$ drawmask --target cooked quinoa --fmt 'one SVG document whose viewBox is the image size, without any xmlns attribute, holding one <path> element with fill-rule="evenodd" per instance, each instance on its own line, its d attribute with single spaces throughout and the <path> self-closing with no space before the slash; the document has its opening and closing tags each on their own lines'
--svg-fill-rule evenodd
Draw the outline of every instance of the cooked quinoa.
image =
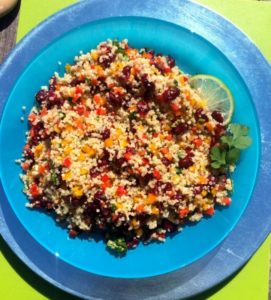
<svg viewBox="0 0 271 300">
<path fill-rule="evenodd" d="M 99 44 L 96 49 L 76 57 L 74 63 L 66 66 L 66 73 L 62 77 L 56 72 L 47 85 L 36 94 L 36 105 L 28 116 L 29 128 L 22 161 L 24 190 L 29 200 L 28 207 L 45 210 L 55 216 L 56 220 L 66 224 L 71 238 L 83 232 L 90 234 L 97 231 L 103 234 L 110 248 L 123 252 L 128 248 L 136 247 L 140 240 L 146 242 L 152 240 L 164 241 L 167 233 L 179 230 L 188 221 L 198 221 L 204 216 L 213 216 L 217 204 L 225 206 L 231 203 L 230 193 L 232 189 L 232 182 L 227 173 L 211 168 L 210 151 L 226 131 L 223 121 L 223 114 L 217 111 L 213 112 L 207 110 L 205 102 L 190 86 L 189 77 L 180 70 L 172 57 L 156 54 L 152 50 L 144 49 L 138 50 L 129 46 L 126 39 L 121 42 L 109 40 Z"/>
</svg>

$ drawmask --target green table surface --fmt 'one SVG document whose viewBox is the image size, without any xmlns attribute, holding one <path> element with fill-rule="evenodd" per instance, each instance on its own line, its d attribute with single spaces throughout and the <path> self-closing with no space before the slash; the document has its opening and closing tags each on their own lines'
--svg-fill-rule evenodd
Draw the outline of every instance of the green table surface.
<svg viewBox="0 0 271 300">
<path fill-rule="evenodd" d="M 62 299 L 66 300 L 77 299 L 72 297 L 52 286 L 40 278 L 30 270 L 15 256 L 2 239 L 0 237 L 0 299 L 5 300 L 13 299 L 16 300 Z M 269 262 L 270 254 L 270 245 L 271 239 L 270 236 L 243 268 L 224 282 L 194 299 L 225 300 L 227 299 L 236 300 L 264 300 L 268 299 Z M 227 18 L 242 30 L 255 42 L 267 59 L 271 62 L 271 1 L 243 0 L 198 0 L 198 2 L 214 10 Z M 77 2 L 76 0 L 22 0 L 17 37 L 17 42 L 29 31 L 40 22 L 50 15 L 71 4 Z"/>
</svg>

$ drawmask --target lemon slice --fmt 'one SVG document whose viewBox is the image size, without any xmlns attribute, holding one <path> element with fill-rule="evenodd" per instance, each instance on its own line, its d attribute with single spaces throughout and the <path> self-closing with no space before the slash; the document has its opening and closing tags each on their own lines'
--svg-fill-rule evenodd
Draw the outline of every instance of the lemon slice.
<svg viewBox="0 0 271 300">
<path fill-rule="evenodd" d="M 213 76 L 209 75 L 200 74 L 192 77 L 189 80 L 191 87 L 195 89 L 197 93 L 202 99 L 206 104 L 207 109 L 210 111 L 218 111 L 222 114 L 224 119 L 223 123 L 224 125 L 228 124 L 231 120 L 234 109 L 234 102 L 233 97 L 230 91 L 226 85 L 219 79 Z"/>
</svg>

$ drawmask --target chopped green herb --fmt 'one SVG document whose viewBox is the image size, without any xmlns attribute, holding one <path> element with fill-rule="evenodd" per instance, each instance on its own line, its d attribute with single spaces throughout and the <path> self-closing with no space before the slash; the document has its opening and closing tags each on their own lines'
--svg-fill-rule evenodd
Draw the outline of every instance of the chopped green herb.
<svg viewBox="0 0 271 300">
<path fill-rule="evenodd" d="M 129 114 L 129 119 L 132 120 L 136 119 L 137 117 L 137 113 L 135 112 L 133 112 Z"/>
<path fill-rule="evenodd" d="M 76 105 L 72 100 L 72 98 L 68 98 L 67 100 L 71 106 L 75 106 Z"/>
<path fill-rule="evenodd" d="M 176 174 L 179 175 L 182 173 L 182 169 L 178 167 L 176 167 Z"/>
<path fill-rule="evenodd" d="M 85 78 L 85 83 L 89 85 L 91 84 L 91 82 L 89 78 Z"/>
<path fill-rule="evenodd" d="M 126 50 L 120 47 L 116 50 L 116 53 L 119 53 L 123 55 L 123 56 L 127 56 L 126 52 L 124 51 Z"/>
<path fill-rule="evenodd" d="M 202 124 L 205 123 L 206 120 L 202 118 L 199 118 L 198 122 Z"/>
<path fill-rule="evenodd" d="M 114 40 L 113 43 L 113 45 L 118 47 L 119 45 L 119 41 L 118 40 Z"/>
<path fill-rule="evenodd" d="M 107 245 L 107 247 L 114 251 L 115 251 L 120 254 L 124 254 L 127 250 L 127 245 L 124 239 L 125 238 L 118 238 L 114 240 L 108 240 Z"/>
<path fill-rule="evenodd" d="M 59 181 L 57 175 L 54 170 L 51 171 L 50 180 L 53 184 L 54 185 L 56 186 L 59 185 Z"/>
<path fill-rule="evenodd" d="M 115 212 L 117 208 L 118 207 L 114 204 L 111 205 L 111 209 L 114 213 Z"/>
<path fill-rule="evenodd" d="M 183 158 L 183 155 L 181 151 L 178 151 L 177 154 L 178 158 L 181 159 Z"/>
<path fill-rule="evenodd" d="M 178 87 L 178 82 L 175 78 L 173 82 L 176 87 Z"/>
</svg>

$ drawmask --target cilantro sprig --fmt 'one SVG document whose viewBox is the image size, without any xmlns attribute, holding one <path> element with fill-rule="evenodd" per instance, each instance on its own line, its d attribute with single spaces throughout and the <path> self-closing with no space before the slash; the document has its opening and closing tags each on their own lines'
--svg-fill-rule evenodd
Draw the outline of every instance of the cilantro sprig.
<svg viewBox="0 0 271 300">
<path fill-rule="evenodd" d="M 228 130 L 226 134 L 220 138 L 220 142 L 218 146 L 213 147 L 210 154 L 211 162 L 211 167 L 215 169 L 226 168 L 231 165 L 234 165 L 240 159 L 241 150 L 245 149 L 251 145 L 252 141 L 250 137 L 248 136 L 249 130 L 247 126 L 236 124 L 230 124 Z"/>
</svg>

